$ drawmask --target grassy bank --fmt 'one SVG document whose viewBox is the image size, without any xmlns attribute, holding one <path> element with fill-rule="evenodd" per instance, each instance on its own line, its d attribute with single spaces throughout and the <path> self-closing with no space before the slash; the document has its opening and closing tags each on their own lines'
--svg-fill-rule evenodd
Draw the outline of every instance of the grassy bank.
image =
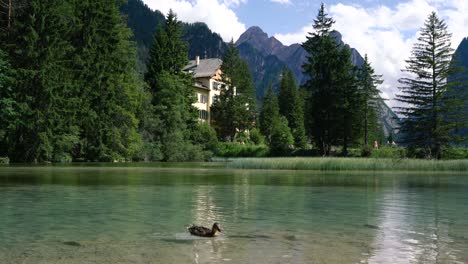
<svg viewBox="0 0 468 264">
<path fill-rule="evenodd" d="M 432 160 L 404 159 L 387 159 L 365 158 L 243 158 L 239 159 L 235 159 L 227 165 L 231 168 L 246 169 L 300 170 L 338 171 L 370 171 L 374 170 L 383 171 L 468 171 L 468 160 L 444 160 L 440 161 Z"/>
</svg>

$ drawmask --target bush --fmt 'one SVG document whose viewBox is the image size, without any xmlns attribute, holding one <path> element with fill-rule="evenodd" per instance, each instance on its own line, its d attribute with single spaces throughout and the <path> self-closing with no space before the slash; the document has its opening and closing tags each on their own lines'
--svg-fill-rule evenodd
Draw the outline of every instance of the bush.
<svg viewBox="0 0 468 264">
<path fill-rule="evenodd" d="M 375 158 L 383 158 L 400 159 L 408 157 L 407 156 L 406 148 L 394 146 L 385 146 L 378 149 L 373 149 L 371 154 L 370 157 Z"/>
<path fill-rule="evenodd" d="M 361 157 L 371 157 L 372 155 L 372 148 L 369 146 L 367 145 L 363 147 L 361 151 Z"/>
<path fill-rule="evenodd" d="M 292 146 L 294 142 L 294 139 L 288 126 L 287 119 L 282 116 L 276 120 L 272 125 L 271 132 L 271 139 L 270 146 L 271 154 L 277 156 L 283 155 L 290 154 L 291 150 L 290 146 Z"/>
<path fill-rule="evenodd" d="M 213 127 L 212 127 L 205 123 L 200 123 L 195 126 L 194 132 L 193 130 L 191 136 L 191 137 L 193 144 L 201 146 L 203 150 L 208 150 L 213 151 L 216 149 L 218 142 L 216 132 Z"/>
<path fill-rule="evenodd" d="M 10 161 L 8 157 L 0 157 L 0 165 L 3 164 L 9 164 Z"/>
<path fill-rule="evenodd" d="M 265 138 L 261 133 L 259 129 L 255 128 L 250 131 L 250 140 L 253 144 L 258 145 L 266 144 L 265 143 Z"/>
<path fill-rule="evenodd" d="M 468 148 L 446 148 L 448 149 L 444 149 L 442 153 L 442 158 L 445 159 L 468 159 Z"/>
<path fill-rule="evenodd" d="M 268 146 L 262 145 L 243 144 L 228 142 L 219 142 L 216 150 L 214 155 L 221 157 L 264 157 L 268 156 L 269 150 Z"/>
</svg>

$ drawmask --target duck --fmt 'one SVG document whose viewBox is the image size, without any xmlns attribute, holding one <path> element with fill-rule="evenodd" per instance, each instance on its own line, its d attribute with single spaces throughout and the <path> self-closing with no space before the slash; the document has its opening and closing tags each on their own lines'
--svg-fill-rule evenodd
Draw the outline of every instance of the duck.
<svg viewBox="0 0 468 264">
<path fill-rule="evenodd" d="M 188 226 L 188 231 L 193 235 L 203 237 L 215 237 L 217 233 L 218 232 L 222 232 L 222 231 L 219 226 L 218 223 L 214 223 L 211 229 L 210 229 L 206 227 L 193 225 L 189 227 Z"/>
</svg>

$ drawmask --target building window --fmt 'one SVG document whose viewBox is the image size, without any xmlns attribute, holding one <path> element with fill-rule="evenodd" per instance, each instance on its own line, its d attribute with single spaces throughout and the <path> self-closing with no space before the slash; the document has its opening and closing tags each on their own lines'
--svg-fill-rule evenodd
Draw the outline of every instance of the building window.
<svg viewBox="0 0 468 264">
<path fill-rule="evenodd" d="M 200 93 L 199 102 L 205 104 L 206 104 L 208 100 L 207 99 L 207 95 L 201 94 Z"/>
<path fill-rule="evenodd" d="M 205 110 L 199 110 L 199 118 L 203 120 L 207 120 L 208 118 L 209 113 Z"/>
</svg>

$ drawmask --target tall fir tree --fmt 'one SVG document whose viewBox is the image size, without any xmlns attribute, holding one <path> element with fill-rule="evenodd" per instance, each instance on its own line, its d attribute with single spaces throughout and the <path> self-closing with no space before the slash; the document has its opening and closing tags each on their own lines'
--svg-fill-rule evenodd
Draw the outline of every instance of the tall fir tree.
<svg viewBox="0 0 468 264">
<path fill-rule="evenodd" d="M 14 131 L 7 135 L 9 144 L 9 158 L 14 161 L 69 160 L 70 156 L 65 155 L 76 141 L 77 130 L 74 126 L 70 126 L 77 108 L 73 104 L 72 89 L 73 91 L 72 72 L 70 65 L 73 48 L 69 42 L 70 30 L 72 26 L 70 17 L 73 17 L 71 3 L 54 0 L 39 1 L 34 0 L 23 4 L 21 12 L 15 12 L 9 29 L 2 39 L 16 73 L 16 81 L 14 85 L 16 103 L 20 110 L 14 124 Z"/>
<path fill-rule="evenodd" d="M 0 156 L 8 156 L 8 144 L 9 146 L 8 137 L 9 133 L 14 130 L 15 119 L 17 119 L 18 109 L 15 98 L 15 93 L 13 85 L 14 79 L 13 71 L 7 57 L 5 53 L 0 49 Z"/>
<path fill-rule="evenodd" d="M 309 135 L 318 148 L 322 155 L 329 155 L 333 145 L 343 144 L 343 152 L 346 156 L 348 145 L 356 139 L 353 123 L 357 116 L 355 109 L 357 102 L 357 88 L 355 74 L 355 68 L 352 64 L 350 58 L 350 52 L 348 46 L 341 46 L 330 33 L 332 32 L 333 19 L 328 16 L 325 11 L 325 7 L 322 3 L 313 26 L 316 31 L 307 36 L 307 41 L 302 45 L 309 54 L 307 61 L 303 66 L 305 74 L 309 76 L 310 80 L 306 82 L 304 86 L 309 92 L 307 101 L 305 118 Z"/>
<path fill-rule="evenodd" d="M 272 129 L 272 125 L 275 121 L 275 120 L 279 118 L 279 111 L 278 100 L 275 94 L 271 85 L 270 85 L 264 97 L 262 107 L 259 116 L 259 126 L 260 132 L 264 135 L 266 139 L 269 145 L 271 141 Z"/>
<path fill-rule="evenodd" d="M 246 63 L 240 59 L 238 51 L 234 45 L 232 40 L 223 59 L 223 63 L 221 68 L 222 72 L 222 79 L 224 84 L 221 89 L 221 94 L 212 105 L 211 110 L 214 122 L 213 124 L 219 137 L 223 140 L 234 140 L 235 136 L 238 131 L 245 131 L 253 128 L 255 120 L 255 112 L 256 108 L 255 104 L 254 89 L 250 72 Z"/>
<path fill-rule="evenodd" d="M 466 97 L 458 93 L 446 93 L 455 86 L 457 82 L 447 82 L 447 78 L 455 74 L 456 68 L 450 66 L 453 53 L 450 42 L 451 36 L 444 21 L 438 17 L 434 11 L 427 18 L 416 43 L 413 48 L 410 58 L 406 61 L 407 65 L 403 71 L 409 75 L 399 80 L 401 85 L 400 89 L 402 93 L 397 95 L 397 100 L 404 105 L 397 108 L 398 112 L 403 118 L 401 130 L 404 134 L 404 142 L 413 148 L 423 148 L 426 157 L 441 159 L 443 148 L 450 144 L 455 138 L 454 131 L 458 125 L 456 113 L 461 113 L 456 110 L 461 108 Z"/>
<path fill-rule="evenodd" d="M 292 72 L 285 69 L 282 74 L 282 79 L 280 85 L 278 96 L 279 111 L 281 115 L 285 116 L 288 121 L 288 123 L 294 138 L 294 143 L 296 147 L 301 148 L 305 147 L 306 143 L 306 138 L 305 134 L 304 121 L 303 100 L 301 97 Z"/>
<path fill-rule="evenodd" d="M 382 98 L 380 96 L 380 92 L 377 87 L 379 85 L 383 83 L 382 76 L 376 74 L 368 59 L 367 54 L 366 54 L 364 59 L 364 63 L 359 70 L 358 75 L 359 88 L 361 100 L 361 109 L 363 118 L 362 120 L 363 140 L 365 148 L 369 146 L 369 135 L 370 131 L 374 130 L 379 127 L 378 118 L 379 105 L 382 101 Z"/>
<path fill-rule="evenodd" d="M 77 116 L 77 123 L 80 133 L 80 142 L 73 150 L 74 157 L 80 157 L 89 160 L 109 161 L 119 159 L 136 157 L 142 146 L 141 138 L 138 132 L 138 121 L 136 114 L 141 103 L 139 85 L 136 67 L 136 52 L 135 43 L 131 40 L 132 34 L 126 25 L 124 19 L 119 10 L 121 1 L 109 0 L 95 1 L 89 0 L 75 1 L 75 16 L 79 26 L 73 33 L 72 43 L 75 49 L 74 64 L 78 86 L 78 104 L 80 110 Z"/>
<path fill-rule="evenodd" d="M 294 144 L 294 138 L 288 125 L 287 118 L 280 114 L 280 109 L 278 103 L 278 99 L 273 90 L 272 86 L 270 85 L 267 91 L 263 100 L 262 108 L 259 115 L 259 124 L 260 132 L 266 137 L 266 143 L 270 146 L 270 155 L 278 156 L 288 154 L 290 145 Z"/>
<path fill-rule="evenodd" d="M 152 97 L 152 104 L 151 114 L 145 125 L 145 133 L 149 136 L 145 139 L 149 144 L 153 146 L 150 159 L 170 161 L 176 161 L 191 160 L 189 148 L 193 147 L 190 141 L 190 128 L 196 125 L 196 112 L 192 105 L 194 101 L 194 95 L 191 76 L 183 72 L 184 67 L 188 61 L 188 51 L 187 44 L 181 40 L 182 34 L 181 22 L 177 20 L 176 16 L 171 10 L 168 14 L 164 26 L 156 31 L 154 38 L 154 43 L 150 51 L 150 57 L 147 64 L 148 71 L 145 75 L 145 80 L 149 87 Z"/>
</svg>

